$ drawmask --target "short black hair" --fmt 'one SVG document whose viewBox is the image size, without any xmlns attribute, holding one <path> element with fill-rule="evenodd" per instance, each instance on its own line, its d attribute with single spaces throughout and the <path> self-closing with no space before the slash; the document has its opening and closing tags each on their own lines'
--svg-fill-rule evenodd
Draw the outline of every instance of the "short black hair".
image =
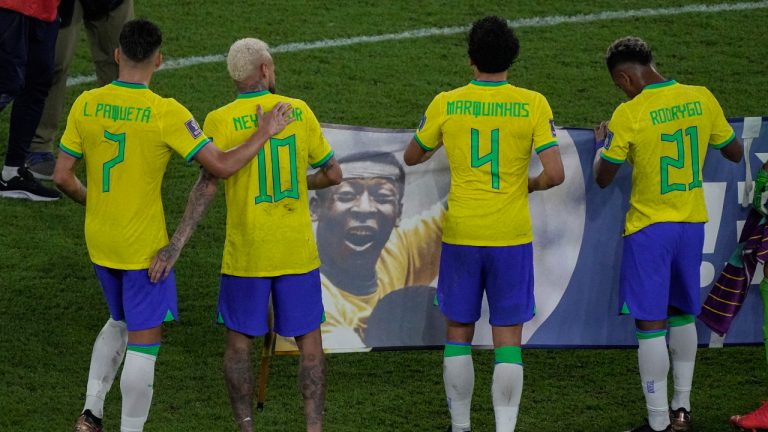
<svg viewBox="0 0 768 432">
<path fill-rule="evenodd" d="M 634 63 L 646 66 L 650 65 L 653 60 L 651 49 L 647 43 L 639 37 L 627 36 L 614 41 L 608 48 L 605 57 L 606 65 L 611 72 L 618 66 L 625 63 Z"/>
<path fill-rule="evenodd" d="M 394 180 L 399 196 L 399 201 L 403 200 L 405 185 L 405 178 L 406 174 L 404 168 L 395 155 L 389 152 L 385 152 L 372 150 L 355 152 L 343 156 L 338 159 L 339 165 L 354 162 L 371 162 L 395 167 L 398 171 L 397 177 Z M 316 196 L 320 197 L 325 195 L 327 189 L 316 190 Z"/>
<path fill-rule="evenodd" d="M 144 62 L 152 56 L 159 48 L 162 42 L 162 34 L 158 26 L 150 21 L 143 19 L 135 19 L 125 23 L 119 36 L 119 43 L 122 54 L 131 60 L 138 63 Z"/>
<path fill-rule="evenodd" d="M 468 55 L 479 71 L 485 73 L 496 73 L 508 70 L 519 54 L 520 44 L 513 30 L 504 19 L 496 16 L 488 16 L 475 22 L 470 30 L 468 38 Z"/>
</svg>

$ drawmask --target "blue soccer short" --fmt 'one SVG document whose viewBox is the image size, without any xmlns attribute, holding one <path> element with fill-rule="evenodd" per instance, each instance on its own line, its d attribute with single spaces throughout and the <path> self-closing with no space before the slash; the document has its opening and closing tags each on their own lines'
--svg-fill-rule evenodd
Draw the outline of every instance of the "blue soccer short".
<svg viewBox="0 0 768 432">
<path fill-rule="evenodd" d="M 667 319 L 669 306 L 673 306 L 686 314 L 699 315 L 701 307 L 700 282 L 700 270 L 704 237 L 704 223 L 687 223 L 665 222 L 648 226 L 624 238 L 620 282 L 619 305 L 620 310 L 626 304 L 630 314 L 637 320 L 654 321 Z"/>
<path fill-rule="evenodd" d="M 487 296 L 490 314 L 490 325 L 495 326 L 508 326 L 525 323 L 534 317 L 534 294 L 533 251 L 531 243 L 512 246 L 486 247 L 448 244 L 443 242 L 442 246 L 437 294 L 438 305 L 445 316 L 450 320 L 461 323 L 474 323 L 480 318 L 483 294 Z"/>
<path fill-rule="evenodd" d="M 102 288 L 112 319 L 119 321 L 125 321 L 128 331 L 138 331 L 153 328 L 167 321 L 175 320 L 178 316 L 177 297 L 174 272 L 170 272 L 167 278 L 156 283 L 152 283 L 149 278 L 147 269 L 135 270 L 123 270 L 113 269 L 94 264 L 95 271 Z"/>
<path fill-rule="evenodd" d="M 270 293 L 272 297 L 274 313 L 274 331 L 285 337 L 300 336 L 311 332 L 320 326 L 324 318 L 324 313 L 319 268 L 307 273 L 286 275 L 271 277 L 240 277 L 222 274 L 218 305 L 219 318 L 227 328 L 249 336 L 260 336 L 268 333 L 268 312 Z"/>
</svg>

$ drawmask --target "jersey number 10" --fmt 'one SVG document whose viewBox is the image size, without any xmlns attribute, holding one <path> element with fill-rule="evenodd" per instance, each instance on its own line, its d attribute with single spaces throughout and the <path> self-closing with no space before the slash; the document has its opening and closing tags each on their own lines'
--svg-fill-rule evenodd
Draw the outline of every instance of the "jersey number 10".
<svg viewBox="0 0 768 432">
<path fill-rule="evenodd" d="M 661 141 L 666 142 L 675 143 L 677 147 L 677 158 L 666 156 L 660 158 L 661 192 L 662 195 L 675 191 L 684 191 L 702 187 L 702 183 L 700 171 L 699 152 L 697 126 L 690 126 L 683 131 L 681 128 L 672 134 L 661 134 Z M 669 167 L 677 169 L 685 169 L 685 150 L 684 135 L 688 137 L 691 153 L 691 158 L 692 164 L 691 168 L 692 174 L 692 179 L 687 185 L 682 183 L 669 183 Z"/>
<path fill-rule="evenodd" d="M 286 198 L 298 199 L 299 197 L 297 164 L 296 159 L 296 146 L 295 135 L 290 136 L 282 139 L 274 138 L 270 138 L 270 154 L 272 173 L 272 196 L 267 192 L 267 176 L 265 159 L 266 157 L 264 147 L 260 150 L 257 156 L 258 171 L 259 193 L 255 198 L 255 204 L 259 204 L 265 202 L 276 202 Z M 290 186 L 287 190 L 282 190 L 281 181 L 281 176 L 279 156 L 279 151 L 282 146 L 287 146 L 289 155 L 289 164 Z"/>
</svg>

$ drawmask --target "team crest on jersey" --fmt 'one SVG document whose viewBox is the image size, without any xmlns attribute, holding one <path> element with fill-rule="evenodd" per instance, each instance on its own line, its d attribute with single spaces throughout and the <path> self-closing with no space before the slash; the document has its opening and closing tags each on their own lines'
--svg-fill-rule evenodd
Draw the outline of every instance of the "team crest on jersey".
<svg viewBox="0 0 768 432">
<path fill-rule="evenodd" d="M 605 139 L 604 148 L 606 150 L 608 150 L 610 147 L 612 139 L 614 134 L 609 130 L 607 130 L 607 135 Z"/>
<path fill-rule="evenodd" d="M 421 130 L 425 124 L 426 120 L 426 115 L 424 115 L 421 120 L 418 126 L 417 130 Z"/>
<path fill-rule="evenodd" d="M 191 136 L 195 139 L 201 136 L 203 133 L 201 129 L 198 124 L 194 118 L 193 118 L 184 123 L 187 129 Z"/>
<path fill-rule="evenodd" d="M 556 128 L 553 119 L 550 119 L 549 122 L 551 130 L 552 137 L 556 137 Z"/>
</svg>

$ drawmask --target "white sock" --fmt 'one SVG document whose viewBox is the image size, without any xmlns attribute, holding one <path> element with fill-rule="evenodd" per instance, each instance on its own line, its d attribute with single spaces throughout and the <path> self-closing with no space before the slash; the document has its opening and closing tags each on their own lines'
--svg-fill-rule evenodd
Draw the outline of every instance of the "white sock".
<svg viewBox="0 0 768 432">
<path fill-rule="evenodd" d="M 697 331 L 694 321 L 687 324 L 678 326 L 670 326 L 669 333 L 669 348 L 671 353 L 674 384 L 674 394 L 671 403 L 671 408 L 674 410 L 682 407 L 689 411 L 691 410 L 690 399 L 697 349 Z"/>
<path fill-rule="evenodd" d="M 444 381 L 449 411 L 451 415 L 452 429 L 453 432 L 462 432 L 470 430 L 470 412 L 474 383 L 474 372 L 472 359 L 471 355 L 457 355 L 444 357 Z"/>
<path fill-rule="evenodd" d="M 2 171 L 2 180 L 4 181 L 8 181 L 13 177 L 17 176 L 19 167 L 13 167 L 5 166 L 4 164 Z"/>
<path fill-rule="evenodd" d="M 496 432 L 513 432 L 515 428 L 518 414 L 523 385 L 523 366 L 520 364 L 506 363 L 497 363 L 494 368 L 492 388 L 492 395 L 496 424 Z"/>
<path fill-rule="evenodd" d="M 83 411 L 90 410 L 95 417 L 103 418 L 103 407 L 105 398 L 112 385 L 118 369 L 124 358 L 127 341 L 127 331 L 125 323 L 121 321 L 116 321 L 110 318 L 102 329 L 97 337 L 93 347 L 88 380 L 85 404 Z"/>
<path fill-rule="evenodd" d="M 640 375 L 648 413 L 648 422 L 652 429 L 659 431 L 663 430 L 670 424 L 669 413 L 669 408 L 667 400 L 667 377 L 669 370 L 669 356 L 665 337 L 666 331 L 662 330 L 657 332 L 638 332 L 639 339 L 638 358 Z"/>
<path fill-rule="evenodd" d="M 147 419 L 151 403 L 153 392 L 154 372 L 156 356 L 132 350 L 133 346 L 129 345 L 121 377 L 122 407 L 121 432 L 141 432 Z"/>
</svg>

